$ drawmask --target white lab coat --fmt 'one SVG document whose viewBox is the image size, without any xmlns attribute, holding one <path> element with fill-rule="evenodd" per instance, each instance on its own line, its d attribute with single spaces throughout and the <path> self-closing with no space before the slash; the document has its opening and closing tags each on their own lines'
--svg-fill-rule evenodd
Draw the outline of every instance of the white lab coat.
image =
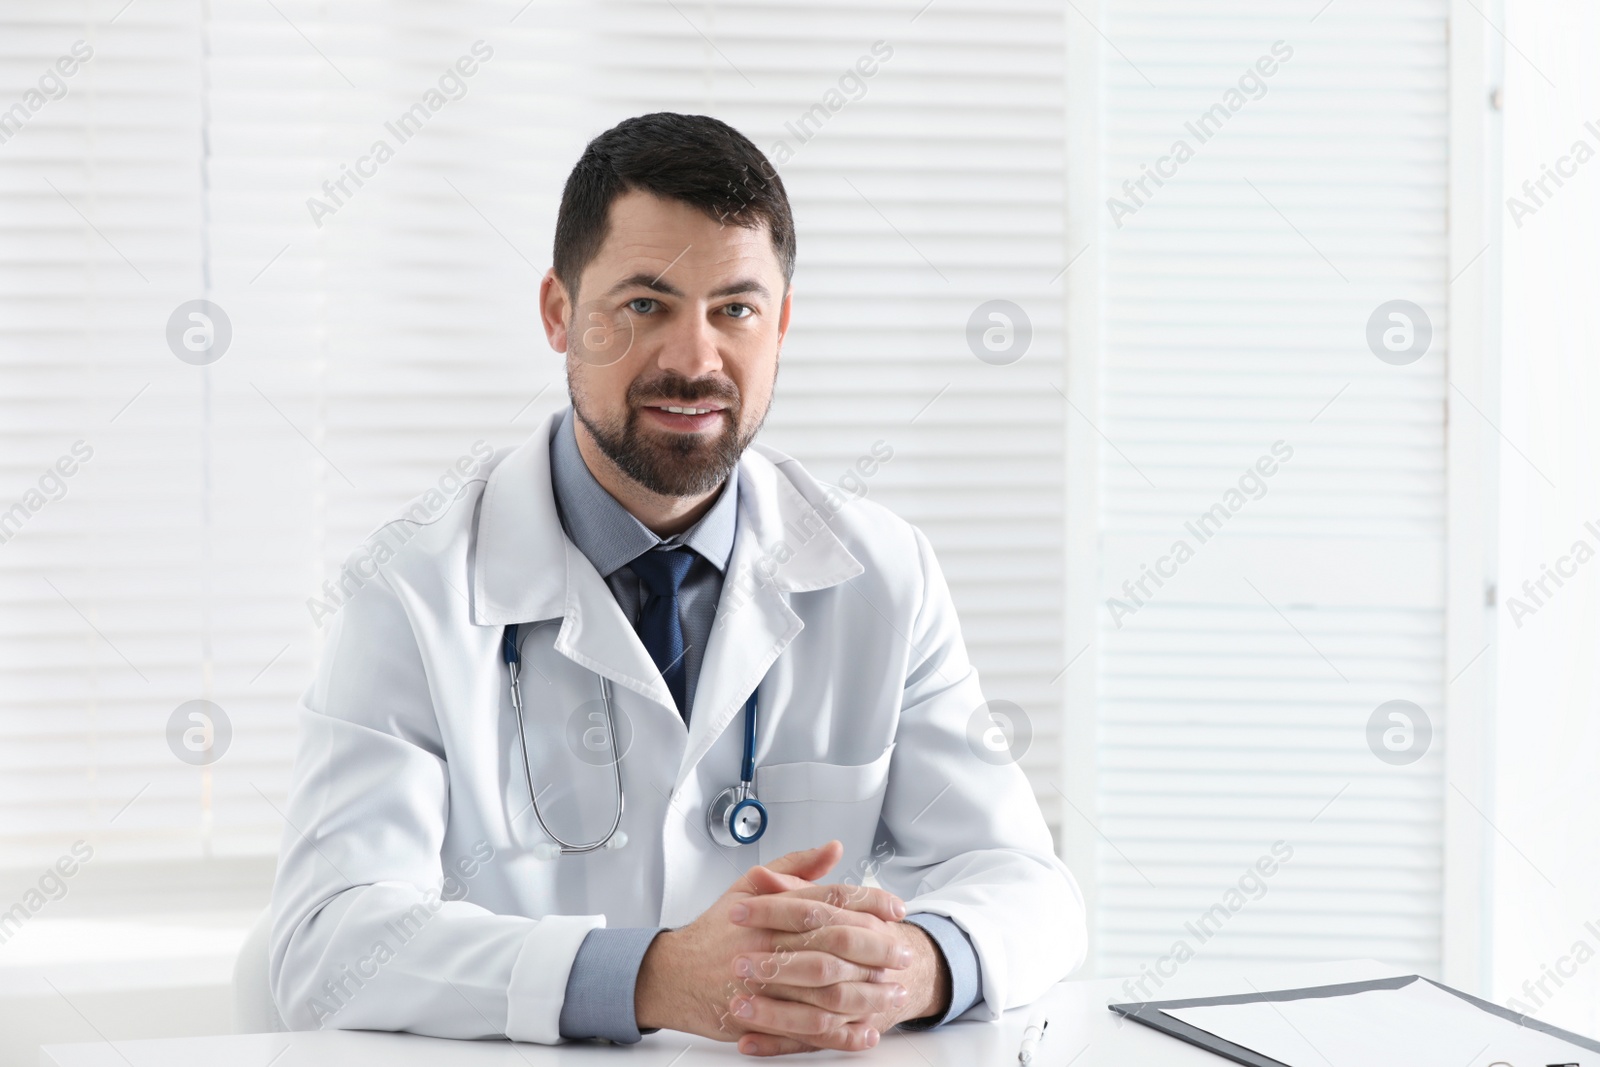
<svg viewBox="0 0 1600 1067">
<path fill-rule="evenodd" d="M 548 443 L 559 412 L 519 448 L 498 452 L 435 520 L 390 527 L 410 542 L 336 613 L 316 678 L 306 692 L 273 905 L 269 976 L 280 1013 L 291 1028 L 356 1028 L 555 1043 L 570 965 L 588 930 L 603 926 L 679 926 L 691 921 L 751 865 L 839 837 L 845 857 L 827 881 L 859 880 L 866 869 L 914 910 L 948 915 L 970 936 L 981 962 L 983 996 L 971 1018 L 1030 1002 L 1080 964 L 1087 944 L 1082 896 L 1053 844 L 1022 770 L 976 757 L 971 720 L 983 701 L 945 581 L 923 534 L 876 503 L 831 491 L 778 451 L 754 445 L 739 462 L 739 524 L 713 632 L 704 655 L 689 727 L 605 582 L 563 532 L 553 502 Z M 612 771 L 596 752 L 601 675 L 612 680 L 624 755 L 626 847 L 548 860 L 531 851 L 544 837 L 530 807 L 500 644 L 506 624 L 555 620 L 523 631 L 526 729 L 541 810 L 557 834 L 577 842 L 602 837 L 615 813 Z M 745 697 L 760 685 L 757 791 L 772 819 L 757 845 L 722 849 L 704 831 L 708 800 L 738 779 Z"/>
</svg>

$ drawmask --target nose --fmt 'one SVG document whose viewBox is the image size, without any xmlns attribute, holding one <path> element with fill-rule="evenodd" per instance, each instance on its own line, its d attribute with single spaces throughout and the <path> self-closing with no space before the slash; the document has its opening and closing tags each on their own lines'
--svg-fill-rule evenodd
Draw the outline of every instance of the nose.
<svg viewBox="0 0 1600 1067">
<path fill-rule="evenodd" d="M 702 312 L 678 316 L 662 333 L 656 361 L 660 369 L 674 371 L 690 380 L 721 370 L 723 363 L 718 347 L 718 336 Z"/>
</svg>

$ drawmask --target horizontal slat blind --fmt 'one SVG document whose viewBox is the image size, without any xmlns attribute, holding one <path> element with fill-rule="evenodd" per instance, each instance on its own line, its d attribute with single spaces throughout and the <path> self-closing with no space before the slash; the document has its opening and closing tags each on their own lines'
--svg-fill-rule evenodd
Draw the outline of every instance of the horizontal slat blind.
<svg viewBox="0 0 1600 1067">
<path fill-rule="evenodd" d="M 540 2 L 520 13 L 504 4 L 437 5 L 403 0 L 332 2 L 214 0 L 210 35 L 210 189 L 216 297 L 236 317 L 236 349 L 217 365 L 219 512 L 231 518 L 226 556 L 217 563 L 233 583 L 242 651 L 252 672 L 283 650 L 273 667 L 230 706 L 249 758 L 218 765 L 218 813 L 244 848 L 275 850 L 297 723 L 294 707 L 314 668 L 327 618 L 341 605 L 340 569 L 348 554 L 410 499 L 439 484 L 458 459 L 523 440 L 540 417 L 565 400 L 562 358 L 546 344 L 535 308 L 563 180 L 583 141 L 566 105 L 570 87 L 583 81 L 569 4 Z"/>
<path fill-rule="evenodd" d="M 195 564 L 205 552 L 203 376 L 173 357 L 164 340 L 168 316 L 180 303 L 199 295 L 201 280 L 199 12 L 196 4 L 144 3 L 117 15 L 103 5 L 67 1 L 8 5 L 0 13 L 0 194 L 9 208 L 0 218 L 0 866 L 54 861 L 80 836 L 142 854 L 192 847 L 199 836 L 201 773 L 175 760 L 163 742 L 168 715 L 204 690 L 203 576 Z"/>
<path fill-rule="evenodd" d="M 1163 0 L 1107 0 L 1098 14 L 1106 38 L 1104 196 L 1103 256 L 1106 270 L 1099 426 L 1114 447 L 1103 449 L 1098 825 L 1101 830 L 1097 965 L 1102 974 L 1146 974 L 1148 995 L 1193 952 L 1205 960 L 1373 957 L 1426 972 L 1438 968 L 1441 892 L 1444 455 L 1447 127 L 1446 6 L 1439 0 L 1297 8 L 1245 2 L 1199 9 Z M 1407 767 L 1386 764 L 1368 747 L 1367 721 L 1379 704 L 1400 698 L 1421 705 L 1437 730 L 1427 755 Z M 1427 355 L 1405 367 L 1381 361 L 1367 345 L 1367 319 L 1379 305 L 1400 298 L 1423 306 L 1435 331 Z M 1163 163 L 1163 185 L 1144 176 L 1183 140 L 1193 157 Z M 1223 517 L 1197 533 L 1196 519 L 1220 503 Z M 1274 473 L 1240 484 L 1263 456 Z M 1198 134 L 1193 125 L 1216 104 L 1224 109 Z M 1159 563 L 1183 540 L 1194 556 Z M 1158 586 L 1144 568 L 1168 571 Z"/>
<path fill-rule="evenodd" d="M 83 620 L 45 588 L 8 590 L 7 728 L 26 745 L 8 746 L 9 862 L 55 854 L 60 837 L 93 829 L 129 855 L 274 849 L 298 695 L 314 665 L 319 635 L 306 602 L 371 528 L 482 442 L 511 444 L 565 397 L 561 358 L 547 349 L 533 309 L 564 176 L 587 138 L 623 116 L 663 107 L 720 113 L 774 153 L 790 184 L 803 236 L 799 314 L 768 439 L 835 481 L 882 439 L 896 455 L 869 479 L 869 494 L 926 528 L 943 557 L 989 697 L 1021 705 L 1035 732 L 1025 761 L 1053 813 L 1047 777 L 1057 757 L 1061 468 L 1058 398 L 1061 126 L 1060 13 L 1047 3 L 833 6 L 803 34 L 784 5 L 541 4 L 522 9 L 387 2 L 257 4 L 219 0 L 204 9 L 146 3 L 122 16 L 118 95 L 76 94 L 13 143 L 101 182 L 108 216 L 84 209 L 131 259 L 165 274 L 145 283 L 58 202 L 49 236 L 60 263 L 10 305 L 8 423 L 23 474 L 57 456 L 64 367 L 84 368 L 87 417 L 109 417 L 147 378 L 156 381 L 117 423 L 128 445 L 91 465 L 81 482 L 5 552 L 5 581 L 25 586 L 53 553 Z M 206 769 L 184 765 L 167 750 L 166 719 L 180 702 L 204 697 L 221 705 L 234 735 L 226 758 Z M 231 323 L 230 347 L 208 367 L 180 364 L 165 347 L 165 319 L 181 301 L 210 298 Z M 1032 347 L 1012 366 L 981 363 L 968 347 L 968 318 L 981 301 L 1019 302 L 1032 318 Z M 392 128 L 464 56 L 478 60 L 412 137 Z M 17 76 L 44 62 L 67 21 L 33 17 Z M 12 230 L 11 271 L 30 272 L 36 228 Z M 849 96 L 811 137 L 789 128 L 831 106 Z M 102 807 L 142 797 L 107 831 Z M 866 57 L 878 68 L 855 84 L 839 80 Z M 140 351 L 138 373 L 111 354 Z M 380 139 L 393 157 L 371 162 Z"/>
<path fill-rule="evenodd" d="M 925 529 L 945 569 L 987 700 L 1013 702 L 1027 716 L 1033 735 L 1022 760 L 1051 823 L 1058 819 L 1059 796 L 1052 786 L 1060 740 L 1062 452 L 1060 274 L 1063 267 L 1063 6 L 1045 1 L 841 3 L 708 2 L 676 5 L 610 0 L 593 6 L 597 131 L 630 114 L 670 109 L 716 115 L 746 133 L 774 162 L 790 195 L 800 235 L 794 316 L 764 441 L 795 455 L 818 477 L 835 482 L 882 440 L 894 455 L 866 480 L 867 495 Z M 1023 357 L 1004 366 L 979 361 L 967 341 L 967 321 L 979 305 L 998 298 L 1021 305 L 1031 322 L 1032 340 Z"/>
<path fill-rule="evenodd" d="M 322 634 L 308 605 L 350 551 L 403 503 L 436 483 L 476 443 L 511 444 L 564 398 L 560 355 L 548 351 L 533 308 L 563 178 L 584 141 L 567 96 L 581 79 L 569 5 L 544 2 L 521 13 L 502 4 L 342 3 L 141 2 L 106 24 L 81 5 L 10 9 L 1 28 L 0 76 L 7 105 L 81 36 L 96 54 L 21 133 L 0 144 L 4 195 L 27 209 L 0 222 L 6 289 L 0 296 L 0 421 L 5 507 L 81 437 L 95 450 L 61 501 L 48 503 L 0 552 L 0 866 L 50 862 L 80 835 L 95 841 L 97 856 L 145 858 L 277 850 L 298 698 L 310 678 Z M 205 698 L 220 706 L 234 735 L 222 760 L 206 768 L 182 763 L 168 747 L 167 719 L 182 702 Z M 203 296 L 222 308 L 233 326 L 230 347 L 208 367 L 179 362 L 164 337 L 174 307 Z M 382 138 L 395 149 L 368 182 L 333 201 L 322 183 L 340 180 Z M 403 140 L 388 128 L 432 90 L 450 98 Z M 473 74 L 440 83 L 463 56 L 477 60 Z M 316 218 L 306 203 L 315 196 L 337 208 Z"/>
</svg>

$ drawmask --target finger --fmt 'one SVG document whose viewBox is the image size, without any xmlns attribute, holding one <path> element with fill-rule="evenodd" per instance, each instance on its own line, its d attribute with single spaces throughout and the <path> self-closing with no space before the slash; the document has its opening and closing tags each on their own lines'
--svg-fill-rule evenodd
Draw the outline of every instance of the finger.
<svg viewBox="0 0 1600 1067">
<path fill-rule="evenodd" d="M 907 911 L 905 902 L 896 895 L 880 888 L 839 883 L 830 883 L 825 885 L 806 884 L 786 891 L 787 896 L 819 901 L 836 908 L 872 915 L 887 922 L 903 920 Z"/>
<path fill-rule="evenodd" d="M 881 929 L 883 921 L 874 916 L 836 907 L 821 901 L 784 893 L 773 895 L 744 898 L 729 909 L 729 918 L 734 924 L 749 928 L 796 932 L 815 930 L 838 924 Z"/>
<path fill-rule="evenodd" d="M 765 865 L 768 870 L 781 875 L 790 875 L 810 882 L 821 878 L 837 864 L 843 853 L 842 841 L 832 840 L 825 844 L 809 849 L 789 853 Z"/>
<path fill-rule="evenodd" d="M 810 887 L 813 883 L 793 875 L 778 873 L 765 866 L 754 866 L 747 871 L 742 886 L 748 891 L 760 894 L 765 894 L 792 891 Z"/>
<path fill-rule="evenodd" d="M 742 1054 L 752 1056 L 773 1056 L 805 1052 L 819 1051 L 818 1047 L 804 1043 L 795 1038 L 751 1032 L 743 1035 L 738 1039 L 738 1049 Z"/>
<path fill-rule="evenodd" d="M 757 865 L 750 868 L 730 886 L 725 896 L 738 897 L 786 892 L 811 886 L 812 881 L 789 874 L 778 873 L 765 866 Z"/>
<path fill-rule="evenodd" d="M 729 1005 L 739 1025 L 751 1030 L 795 1039 L 822 1048 L 855 1051 L 875 1047 L 880 1032 L 876 1026 L 852 1021 L 842 1016 L 811 1005 L 757 995 L 751 996 L 740 995 L 733 998 Z"/>
<path fill-rule="evenodd" d="M 776 953 L 811 950 L 825 952 L 866 967 L 880 967 L 898 970 L 910 966 L 913 957 L 910 948 L 902 945 L 888 930 L 867 929 L 856 925 L 834 924 L 799 933 L 776 932 L 771 935 L 769 950 Z"/>
<path fill-rule="evenodd" d="M 815 951 L 799 951 L 784 953 L 750 953 L 736 958 L 733 965 L 736 977 L 760 983 L 779 982 L 787 985 L 816 987 L 845 982 L 883 982 L 893 973 L 885 968 L 863 966 L 825 952 Z"/>
<path fill-rule="evenodd" d="M 761 990 L 760 995 L 793 1002 L 806 1003 L 857 1022 L 866 1022 L 879 1027 L 887 1025 L 888 1018 L 903 1009 L 909 997 L 908 990 L 897 982 L 842 982 L 822 987 L 807 987 L 795 985 L 767 984 Z"/>
</svg>

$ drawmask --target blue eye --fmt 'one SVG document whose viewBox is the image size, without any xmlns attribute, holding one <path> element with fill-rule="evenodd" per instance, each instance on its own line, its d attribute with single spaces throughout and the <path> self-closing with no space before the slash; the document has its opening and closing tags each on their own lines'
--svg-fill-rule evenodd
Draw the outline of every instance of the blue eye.
<svg viewBox="0 0 1600 1067">
<path fill-rule="evenodd" d="M 725 310 L 731 312 L 735 309 L 741 309 L 745 314 L 734 314 L 729 317 L 742 319 L 754 314 L 754 309 L 748 305 L 740 304 L 730 304 Z"/>
<path fill-rule="evenodd" d="M 653 298 L 639 297 L 628 302 L 628 309 L 640 315 L 646 315 L 650 313 L 656 303 Z M 636 305 L 651 305 L 648 307 L 640 307 Z"/>
</svg>

